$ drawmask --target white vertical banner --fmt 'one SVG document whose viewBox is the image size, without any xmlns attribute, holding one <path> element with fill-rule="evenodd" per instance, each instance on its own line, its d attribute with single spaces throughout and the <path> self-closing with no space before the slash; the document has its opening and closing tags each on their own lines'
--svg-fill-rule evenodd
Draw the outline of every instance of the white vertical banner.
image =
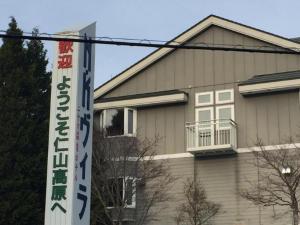
<svg viewBox="0 0 300 225">
<path fill-rule="evenodd" d="M 95 49 L 94 45 L 87 42 L 83 43 L 67 41 L 58 41 L 55 46 L 55 53 L 53 66 L 51 96 L 50 122 L 49 135 L 47 178 L 45 217 L 45 225 L 90 225 L 91 184 L 92 142 L 93 122 L 93 104 Z M 67 37 L 72 37 L 77 36 L 81 39 L 89 39 L 95 36 L 96 25 L 94 23 L 86 27 L 75 31 L 59 33 Z"/>
</svg>

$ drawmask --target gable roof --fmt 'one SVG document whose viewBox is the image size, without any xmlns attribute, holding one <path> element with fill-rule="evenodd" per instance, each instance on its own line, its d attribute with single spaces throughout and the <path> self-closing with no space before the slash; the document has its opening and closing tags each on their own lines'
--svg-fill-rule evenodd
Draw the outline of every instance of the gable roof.
<svg viewBox="0 0 300 225">
<path fill-rule="evenodd" d="M 98 99 L 94 102 L 97 103 L 109 102 L 123 100 L 127 100 L 139 98 L 155 97 L 159 96 L 163 96 L 177 94 L 183 94 L 181 93 L 187 94 L 186 92 L 179 90 L 174 89 L 176 90 L 159 91 L 148 93 L 137 94 L 131 95 L 121 96 L 115 97 L 111 97 L 100 99 Z"/>
<path fill-rule="evenodd" d="M 220 17 L 214 15 L 210 15 L 198 23 L 182 33 L 169 42 L 175 45 L 179 43 L 183 44 L 194 37 L 201 32 L 205 30 L 209 27 L 213 25 L 245 35 L 280 47 L 294 51 L 299 48 L 300 48 L 300 44 L 293 40 L 282 37 L 277 35 L 242 24 Z M 95 99 L 107 93 L 136 74 L 160 59 L 175 49 L 165 48 L 159 48 L 119 74 L 97 88 L 95 89 L 94 94 L 94 99 Z"/>
<path fill-rule="evenodd" d="M 291 38 L 290 40 L 294 41 L 295 42 L 300 43 L 300 37 L 295 37 L 297 38 Z"/>
<path fill-rule="evenodd" d="M 265 83 L 270 82 L 274 82 L 288 80 L 300 79 L 300 71 L 298 70 L 296 71 L 290 71 L 277 73 L 269 74 L 256 75 L 247 80 L 243 81 L 238 84 L 240 86 L 252 84 Z"/>
</svg>

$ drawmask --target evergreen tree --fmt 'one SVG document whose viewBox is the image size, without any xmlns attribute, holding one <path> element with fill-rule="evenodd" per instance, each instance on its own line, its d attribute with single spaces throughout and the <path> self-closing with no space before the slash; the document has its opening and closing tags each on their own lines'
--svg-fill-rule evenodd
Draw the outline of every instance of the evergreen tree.
<svg viewBox="0 0 300 225">
<path fill-rule="evenodd" d="M 45 70 L 48 62 L 46 58 L 46 51 L 40 41 L 34 40 L 27 42 L 21 39 L 4 39 L 0 51 L 0 167 L 0 225 L 36 225 L 43 224 L 44 216 L 45 193 L 48 135 L 48 126 L 50 95 L 50 74 Z M 22 35 L 22 31 L 18 27 L 15 19 L 12 17 L 6 34 L 13 34 Z M 33 34 L 38 32 L 35 28 Z"/>
</svg>

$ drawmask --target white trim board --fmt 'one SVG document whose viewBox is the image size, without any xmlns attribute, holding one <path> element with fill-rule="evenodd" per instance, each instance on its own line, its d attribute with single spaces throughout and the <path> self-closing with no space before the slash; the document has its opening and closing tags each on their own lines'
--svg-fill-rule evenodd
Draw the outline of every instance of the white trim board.
<svg viewBox="0 0 300 225">
<path fill-rule="evenodd" d="M 262 146 L 263 149 L 267 151 L 271 150 L 288 149 L 293 149 L 300 148 L 300 143 L 295 143 L 293 144 L 286 144 L 274 145 Z M 261 149 L 261 147 L 253 146 L 255 147 L 243 148 L 239 148 L 237 149 L 237 153 L 246 153 L 256 151 L 260 151 Z"/>
<path fill-rule="evenodd" d="M 291 80 L 287 80 L 270 82 L 253 84 L 244 85 L 240 85 L 239 88 L 239 92 L 244 95 L 250 94 L 261 93 L 276 91 L 280 90 L 284 90 L 295 89 L 300 88 L 300 79 L 293 79 Z"/>
<path fill-rule="evenodd" d="M 170 159 L 189 158 L 193 158 L 195 157 L 194 154 L 187 152 L 185 152 L 183 153 L 166 154 L 156 155 L 152 157 L 151 158 L 152 160 L 163 160 Z M 300 143 L 295 143 L 293 144 L 288 144 L 274 145 L 262 146 L 265 150 L 270 151 L 270 150 L 287 149 L 291 149 L 300 148 Z M 260 147 L 254 146 L 252 147 L 244 148 L 240 148 L 236 149 L 236 152 L 239 153 L 250 153 L 254 151 L 260 151 L 261 149 Z M 134 157 L 128 157 L 128 160 L 130 161 L 134 161 L 138 158 Z M 114 160 L 119 161 L 125 160 L 121 157 L 117 159 Z M 150 160 L 150 158 L 150 157 L 145 156 L 144 160 Z"/>
<path fill-rule="evenodd" d="M 208 28 L 209 26 L 214 25 L 257 39 L 277 46 L 289 49 L 293 51 L 296 49 L 300 48 L 300 44 L 275 35 L 240 24 L 218 17 L 211 15 L 195 26 L 185 32 L 179 36 L 170 43 L 177 46 L 179 41 L 179 43 L 185 42 L 187 41 L 202 31 Z M 154 62 L 161 58 L 173 50 L 169 48 L 160 48 L 160 49 L 146 57 L 139 62 L 123 72 L 105 84 L 94 91 L 94 99 L 98 98 L 133 76 Z"/>
<path fill-rule="evenodd" d="M 148 97 L 132 99 L 124 100 L 113 101 L 100 103 L 95 103 L 94 106 L 94 110 L 108 109 L 110 108 L 131 107 L 138 107 L 154 105 L 168 104 L 175 103 L 186 102 L 187 100 L 187 95 L 184 93 L 176 93 L 178 94 L 162 95 L 163 96 Z"/>
<path fill-rule="evenodd" d="M 155 155 L 153 158 L 153 160 L 171 159 L 184 158 L 189 158 L 194 157 L 194 155 L 190 153 L 186 152 L 187 153 L 181 153 L 169 154 Z M 150 159 L 149 157 L 145 157 L 145 160 L 149 160 Z"/>
<path fill-rule="evenodd" d="M 153 157 L 153 160 L 170 159 L 187 158 L 196 157 L 192 154 L 187 152 L 186 153 L 182 153 L 168 154 L 157 155 Z M 300 148 L 300 143 L 295 143 L 293 144 L 287 144 L 273 145 L 263 146 L 264 149 L 268 151 L 269 150 L 287 149 L 291 149 Z M 239 153 L 249 153 L 255 151 L 260 151 L 261 149 L 260 147 L 254 146 L 252 147 L 244 148 L 240 148 L 236 149 L 236 152 Z M 145 160 L 150 160 L 147 158 L 145 158 Z"/>
<path fill-rule="evenodd" d="M 190 153 L 186 152 L 184 153 L 180 153 L 168 154 L 156 155 L 151 157 L 147 156 L 146 156 L 142 159 L 139 160 L 157 160 L 168 159 L 185 158 L 189 158 L 194 157 L 194 155 Z M 135 161 L 139 158 L 135 157 L 127 157 L 125 160 L 124 157 L 117 157 L 119 158 L 114 158 L 114 161 L 122 161 L 126 160 L 131 161 Z"/>
</svg>

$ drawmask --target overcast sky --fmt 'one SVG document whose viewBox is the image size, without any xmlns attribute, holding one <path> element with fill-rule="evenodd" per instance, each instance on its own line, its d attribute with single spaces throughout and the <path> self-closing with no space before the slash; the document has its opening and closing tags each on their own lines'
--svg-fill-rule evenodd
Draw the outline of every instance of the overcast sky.
<svg viewBox="0 0 300 225">
<path fill-rule="evenodd" d="M 97 22 L 97 36 L 165 40 L 169 40 L 204 18 L 210 14 L 214 14 L 223 17 L 286 37 L 296 37 L 300 36 L 300 0 L 201 0 L 90 0 L 81 1 L 77 0 L 0 0 L 0 30 L 6 29 L 10 16 L 14 16 L 23 31 L 31 31 L 33 27 L 38 27 L 40 32 L 55 33 L 69 27 L 88 24 L 95 21 Z M 103 83 L 155 49 L 151 48 L 127 47 L 96 45 L 96 63 L 95 86 L 96 87 Z M 49 61 L 52 65 L 53 42 L 45 43 L 48 53 Z"/>
</svg>

